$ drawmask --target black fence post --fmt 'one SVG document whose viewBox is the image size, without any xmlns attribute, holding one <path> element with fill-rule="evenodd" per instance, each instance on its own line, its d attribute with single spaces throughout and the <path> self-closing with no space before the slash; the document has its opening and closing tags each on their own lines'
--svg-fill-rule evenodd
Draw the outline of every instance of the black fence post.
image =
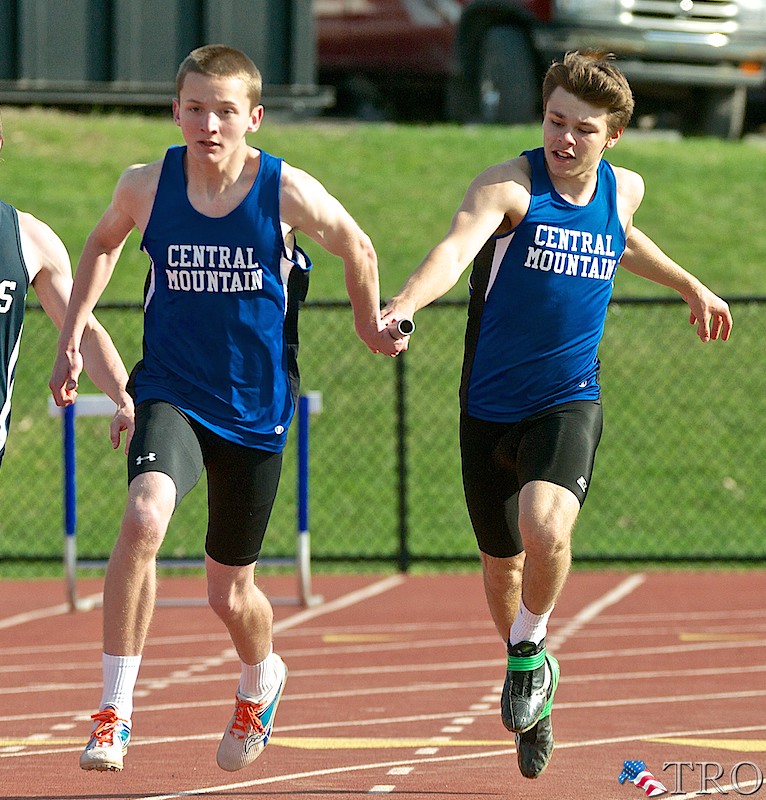
<svg viewBox="0 0 766 800">
<path fill-rule="evenodd" d="M 396 376 L 397 461 L 398 481 L 398 505 L 399 539 L 398 565 L 401 572 L 407 572 L 410 564 L 410 557 L 408 537 L 408 524 L 409 520 L 408 501 L 407 441 L 406 415 L 407 409 L 406 384 L 406 361 L 405 352 L 401 352 L 394 360 Z"/>
</svg>

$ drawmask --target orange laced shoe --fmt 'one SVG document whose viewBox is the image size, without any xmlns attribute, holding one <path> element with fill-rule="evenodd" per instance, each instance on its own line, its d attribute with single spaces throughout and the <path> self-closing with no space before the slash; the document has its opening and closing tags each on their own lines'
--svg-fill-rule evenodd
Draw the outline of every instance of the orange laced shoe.
<svg viewBox="0 0 766 800">
<path fill-rule="evenodd" d="M 85 770 L 110 771 L 121 771 L 123 767 L 123 759 L 126 754 L 131 734 L 130 720 L 119 719 L 113 706 L 108 706 L 91 716 L 95 723 L 91 737 L 84 751 L 80 757 L 80 767 Z"/>
<path fill-rule="evenodd" d="M 235 710 L 217 750 L 217 764 L 226 771 L 237 771 L 252 763 L 264 749 L 272 733 L 277 707 L 282 695 L 287 676 L 287 669 L 280 657 L 276 656 L 282 675 L 272 699 L 258 703 L 247 700 L 237 692 L 235 699 Z"/>
</svg>

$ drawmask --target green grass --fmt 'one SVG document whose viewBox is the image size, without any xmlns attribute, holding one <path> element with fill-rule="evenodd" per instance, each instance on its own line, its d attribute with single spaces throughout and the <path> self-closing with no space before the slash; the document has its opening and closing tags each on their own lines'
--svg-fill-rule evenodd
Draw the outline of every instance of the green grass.
<svg viewBox="0 0 766 800">
<path fill-rule="evenodd" d="M 470 180 L 484 168 L 540 144 L 538 127 L 519 128 L 320 123 L 288 124 L 269 119 L 250 141 L 310 172 L 338 197 L 370 235 L 379 253 L 382 295 L 391 296 L 445 232 Z M 635 221 L 670 254 L 721 294 L 764 292 L 763 265 L 766 261 L 766 231 L 762 188 L 766 181 L 766 146 L 756 142 L 729 142 L 703 138 L 677 140 L 649 137 L 630 130 L 609 156 L 615 164 L 638 170 L 645 178 L 647 193 Z M 123 114 L 83 115 L 9 108 L 4 110 L 5 144 L 0 172 L 0 194 L 8 201 L 45 219 L 60 234 L 76 262 L 88 233 L 108 203 L 119 175 L 127 165 L 161 158 L 167 145 L 181 143 L 180 133 L 170 119 Z M 114 300 L 140 300 L 147 259 L 138 251 L 139 239 L 133 234 L 104 298 Z M 311 298 L 344 298 L 340 263 L 316 246 L 307 245 L 316 263 Z M 623 273 L 616 284 L 617 295 L 664 293 L 653 284 Z M 459 284 L 452 296 L 461 296 L 465 289 Z"/>
<path fill-rule="evenodd" d="M 704 347 L 696 342 L 680 306 L 612 311 L 602 351 L 607 428 L 599 453 L 594 487 L 576 531 L 575 552 L 681 556 L 693 550 L 723 558 L 730 546 L 743 553 L 759 553 L 765 509 L 756 480 L 766 455 L 758 427 L 766 400 L 760 353 L 762 307 L 743 306 L 729 345 Z M 538 128 L 426 127 L 329 123 L 286 124 L 268 119 L 252 142 L 311 172 L 338 196 L 372 238 L 380 258 L 382 293 L 391 296 L 445 231 L 468 183 L 482 168 L 539 144 Z M 323 391 L 326 411 L 313 422 L 312 536 L 316 550 L 332 557 L 351 551 L 386 559 L 397 549 L 394 361 L 372 358 L 352 334 L 349 312 L 306 311 L 301 327 L 304 387 Z M 639 170 L 645 178 L 648 193 L 635 221 L 669 253 L 722 295 L 764 294 L 766 149 L 757 142 L 652 139 L 630 132 L 610 155 L 613 163 Z M 0 197 L 46 220 L 62 236 L 75 263 L 89 231 L 109 201 L 116 180 L 126 165 L 160 157 L 166 146 L 181 140 L 169 119 L 131 115 L 80 115 L 8 108 L 4 110 L 5 144 L 0 165 Z M 462 499 L 455 427 L 464 309 L 422 311 L 412 350 L 407 356 L 410 397 L 410 543 L 416 555 L 475 557 L 475 546 Z M 47 382 L 56 341 L 52 326 L 39 315 L 28 315 L 14 400 L 13 428 L 2 473 L 5 513 L 0 526 L 0 556 L 20 550 L 42 556 L 61 553 L 59 421 L 47 418 Z M 81 420 L 78 429 L 81 546 L 93 554 L 109 553 L 124 502 L 124 457 L 110 452 L 103 420 Z M 180 507 L 165 548 L 165 555 L 196 555 L 201 549 L 205 496 L 201 486 Z M 140 301 L 147 263 L 133 234 L 104 299 Z M 289 552 L 294 538 L 294 463 L 289 456 L 267 543 L 273 552 Z M 310 299 L 344 299 L 341 264 L 304 240 L 315 262 Z M 140 356 L 140 321 L 125 314 L 100 312 L 129 366 Z M 667 291 L 622 272 L 617 279 L 616 295 L 667 295 Z M 464 280 L 450 294 L 465 298 Z"/>
</svg>

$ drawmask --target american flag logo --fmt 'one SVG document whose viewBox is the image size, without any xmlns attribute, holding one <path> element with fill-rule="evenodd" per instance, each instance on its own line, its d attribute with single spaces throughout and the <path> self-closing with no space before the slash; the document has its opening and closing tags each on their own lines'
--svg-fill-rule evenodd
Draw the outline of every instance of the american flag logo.
<svg viewBox="0 0 766 800">
<path fill-rule="evenodd" d="M 647 797 L 656 797 L 667 793 L 666 787 L 651 774 L 646 768 L 645 762 L 641 760 L 628 760 L 624 762 L 623 769 L 619 777 L 619 781 L 622 785 L 628 779 L 641 789 L 643 789 Z"/>
</svg>

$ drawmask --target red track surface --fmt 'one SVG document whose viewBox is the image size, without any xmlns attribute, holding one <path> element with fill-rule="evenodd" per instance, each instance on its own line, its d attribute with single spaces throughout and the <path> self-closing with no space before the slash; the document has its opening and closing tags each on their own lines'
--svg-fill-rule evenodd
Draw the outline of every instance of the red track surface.
<svg viewBox="0 0 766 800">
<path fill-rule="evenodd" d="M 553 712 L 557 749 L 550 767 L 538 781 L 526 781 L 517 772 L 513 740 L 499 720 L 499 692 L 504 675 L 504 650 L 487 616 L 479 575 L 447 575 L 422 577 L 314 576 L 314 588 L 326 602 L 309 610 L 277 604 L 275 645 L 291 671 L 272 740 L 262 757 L 243 772 L 225 774 L 215 765 L 216 746 L 231 713 L 239 668 L 221 624 L 206 607 L 158 607 L 144 659 L 133 721 L 134 736 L 123 773 L 84 773 L 76 764 L 100 696 L 101 610 L 73 613 L 63 610 L 64 588 L 59 582 L 4 582 L 0 637 L 0 796 L 6 800 L 42 798 L 49 800 L 156 800 L 182 797 L 350 800 L 381 795 L 418 800 L 554 798 L 558 800 L 637 800 L 646 796 L 640 788 L 617 780 L 626 759 L 641 759 L 668 790 L 667 797 L 697 797 L 703 774 L 700 762 L 720 763 L 724 775 L 704 787 L 715 796 L 766 795 L 766 786 L 758 787 L 757 768 L 766 773 L 766 572 L 593 573 L 573 572 L 552 618 L 548 648 L 558 656 L 563 672 Z M 164 598 L 205 596 L 200 579 L 165 579 L 161 593 Z M 261 584 L 272 597 L 291 592 L 294 578 L 266 576 Z M 691 762 L 678 782 L 674 767 L 663 770 L 665 762 Z M 100 590 L 98 581 L 80 583 L 80 596 Z"/>
</svg>

